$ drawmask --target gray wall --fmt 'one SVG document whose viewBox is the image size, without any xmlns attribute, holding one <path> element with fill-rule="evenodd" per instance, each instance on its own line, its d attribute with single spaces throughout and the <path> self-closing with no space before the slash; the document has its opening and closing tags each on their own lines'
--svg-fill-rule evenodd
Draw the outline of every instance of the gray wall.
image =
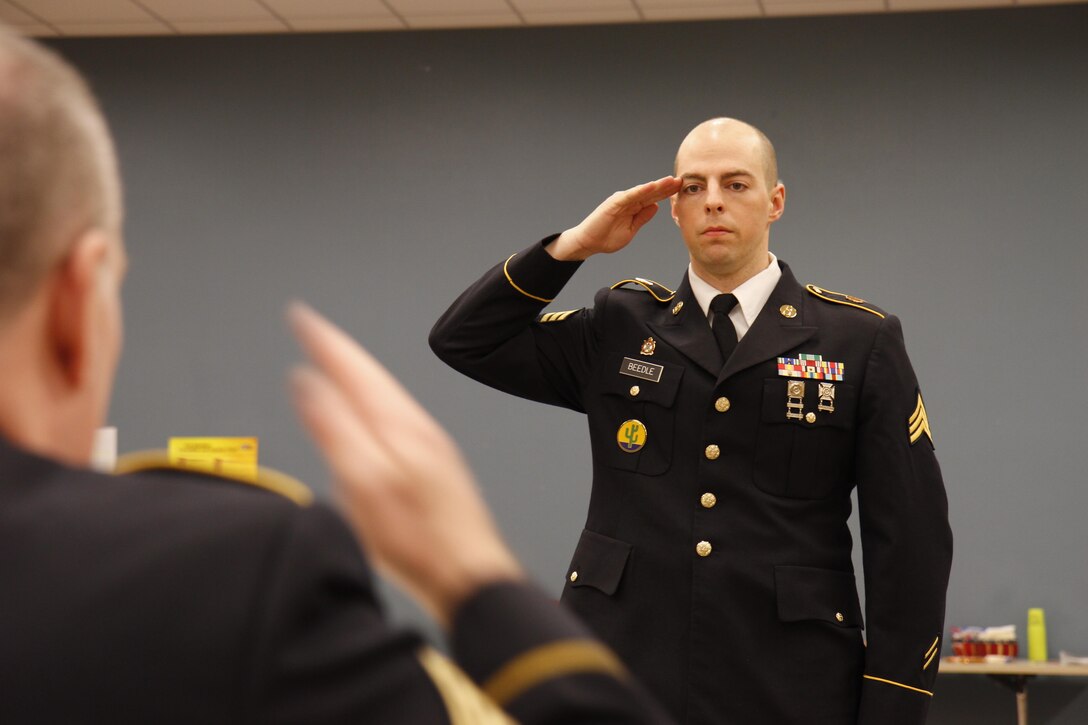
<svg viewBox="0 0 1088 725">
<path fill-rule="evenodd" d="M 112 413 L 124 450 L 163 446 L 168 435 L 257 435 L 263 463 L 294 472 L 326 492 L 327 474 L 295 423 L 284 390 L 284 374 L 298 357 L 279 318 L 292 297 L 310 301 L 372 347 L 453 432 L 467 452 L 506 534 L 534 575 L 556 594 L 587 505 L 590 463 L 581 417 L 506 397 L 446 370 L 426 349 L 428 327 L 450 300 L 485 268 L 545 234 L 574 224 L 609 192 L 669 172 L 675 147 L 691 125 L 714 114 L 736 115 L 760 126 L 777 142 L 788 212 L 772 233 L 772 247 L 804 280 L 860 295 L 900 315 L 925 394 L 949 492 L 956 551 L 948 609 L 948 624 L 1019 624 L 1031 605 L 1047 610 L 1051 648 L 1088 654 L 1085 510 L 1086 329 L 1088 106 L 1088 5 L 1052 8 L 632 26 L 309 36 L 65 40 L 55 43 L 92 78 L 116 131 L 128 187 L 131 275 L 126 287 L 127 343 Z M 603 284 L 635 274 L 677 284 L 685 259 L 675 230 L 663 212 L 625 253 L 587 264 L 554 307 L 580 307 Z M 1012 696 L 989 681 L 944 676 L 931 722 L 1013 723 Z M 1034 723 L 1088 722 L 1084 682 L 1044 681 L 1032 688 Z M 396 598 L 398 617 L 418 617 Z"/>
</svg>

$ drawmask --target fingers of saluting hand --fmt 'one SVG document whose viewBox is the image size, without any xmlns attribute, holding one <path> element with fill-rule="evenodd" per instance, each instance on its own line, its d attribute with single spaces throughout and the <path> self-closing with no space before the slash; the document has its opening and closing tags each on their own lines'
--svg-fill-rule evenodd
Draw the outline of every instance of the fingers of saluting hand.
<svg viewBox="0 0 1088 725">
<path fill-rule="evenodd" d="M 678 192 L 682 181 L 678 177 L 666 176 L 654 181 L 648 182 L 617 193 L 614 198 L 618 206 L 629 207 L 635 206 L 640 207 L 655 205 Z"/>
<path fill-rule="evenodd" d="M 338 494 L 371 504 L 355 511 L 353 517 L 360 522 L 380 510 L 396 511 L 407 516 L 420 516 L 433 489 L 454 490 L 472 506 L 476 496 L 472 478 L 456 445 L 438 424 L 376 359 L 333 324 L 305 305 L 295 303 L 288 312 L 291 327 L 314 367 L 297 370 L 292 379 L 295 402 L 305 425 L 325 455 L 338 483 Z M 428 456 L 420 457 L 419 451 L 428 451 Z"/>
<path fill-rule="evenodd" d="M 297 369 L 291 377 L 295 403 L 304 424 L 327 459 L 336 481 L 336 492 L 345 506 L 344 512 L 379 567 L 410 592 L 443 623 L 468 593 L 490 581 L 521 578 L 521 569 L 501 539 L 464 460 L 452 439 L 379 362 L 337 327 L 306 306 L 296 303 L 288 310 L 289 323 L 312 364 Z"/>
<path fill-rule="evenodd" d="M 441 444 L 445 447 L 453 445 L 431 417 L 384 367 L 345 333 L 309 307 L 301 303 L 295 303 L 289 308 L 288 317 L 295 336 L 314 365 L 335 388 L 376 441 L 394 452 L 405 447 L 406 435 L 414 438 L 415 446 Z"/>
<path fill-rule="evenodd" d="M 326 458 L 330 467 L 339 480 L 349 480 L 362 487 L 372 487 L 375 481 L 385 480 L 387 475 L 380 472 L 395 469 L 395 464 L 373 436 L 371 421 L 356 415 L 347 399 L 325 374 L 311 367 L 304 366 L 292 371 L 291 384 L 294 402 L 303 423 Z"/>
</svg>

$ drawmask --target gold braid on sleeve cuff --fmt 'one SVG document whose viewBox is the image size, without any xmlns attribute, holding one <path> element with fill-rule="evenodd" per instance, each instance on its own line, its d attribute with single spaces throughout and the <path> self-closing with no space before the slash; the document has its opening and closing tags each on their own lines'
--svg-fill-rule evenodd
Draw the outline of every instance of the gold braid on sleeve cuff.
<svg viewBox="0 0 1088 725">
<path fill-rule="evenodd" d="M 423 647 L 416 656 L 437 689 L 443 701 L 451 725 L 516 725 L 491 699 L 486 696 L 458 666 L 430 647 Z"/>
<path fill-rule="evenodd" d="M 546 303 L 554 302 L 554 298 L 546 298 L 531 294 L 523 289 L 514 282 L 508 270 L 508 266 L 510 262 L 517 254 L 515 253 L 507 259 L 503 266 L 503 271 L 506 278 L 510 285 L 517 291 L 523 295 L 534 300 Z"/>
<path fill-rule="evenodd" d="M 569 675 L 589 673 L 603 674 L 622 679 L 627 678 L 627 672 L 614 654 L 602 645 L 581 639 L 554 642 L 525 652 L 508 663 L 484 683 L 482 689 L 501 706 L 505 707 L 526 692 L 547 681 Z"/>
</svg>

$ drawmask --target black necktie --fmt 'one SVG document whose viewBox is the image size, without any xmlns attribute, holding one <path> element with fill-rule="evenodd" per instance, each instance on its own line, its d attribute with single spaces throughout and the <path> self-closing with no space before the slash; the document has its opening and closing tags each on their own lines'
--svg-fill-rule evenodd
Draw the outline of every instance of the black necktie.
<svg viewBox="0 0 1088 725">
<path fill-rule="evenodd" d="M 727 362 L 738 343 L 736 330 L 728 315 L 738 302 L 733 294 L 720 294 L 713 298 L 710 304 L 711 317 L 713 325 L 712 329 L 723 357 L 723 360 Z"/>
</svg>

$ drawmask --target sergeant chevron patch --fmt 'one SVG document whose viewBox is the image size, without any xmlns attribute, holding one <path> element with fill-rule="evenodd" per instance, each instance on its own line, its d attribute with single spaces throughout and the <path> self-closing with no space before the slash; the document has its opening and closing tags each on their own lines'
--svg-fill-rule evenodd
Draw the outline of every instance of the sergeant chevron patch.
<svg viewBox="0 0 1088 725">
<path fill-rule="evenodd" d="M 919 391 L 918 395 L 916 408 L 908 420 L 908 431 L 911 445 L 915 444 L 923 434 L 928 437 L 932 447 L 934 442 L 922 396 Z"/>
<path fill-rule="evenodd" d="M 538 319 L 539 322 L 556 322 L 564 320 L 574 313 L 579 311 L 579 309 L 564 311 L 547 313 L 542 315 Z"/>
</svg>

